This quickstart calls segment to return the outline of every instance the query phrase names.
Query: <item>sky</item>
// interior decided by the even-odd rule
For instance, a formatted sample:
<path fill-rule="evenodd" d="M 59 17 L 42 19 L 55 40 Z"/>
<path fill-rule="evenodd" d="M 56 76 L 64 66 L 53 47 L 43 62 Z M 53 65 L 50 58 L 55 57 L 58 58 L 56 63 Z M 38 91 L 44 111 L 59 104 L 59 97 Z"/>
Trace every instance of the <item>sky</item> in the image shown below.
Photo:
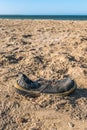
<path fill-rule="evenodd" d="M 29 15 L 87 15 L 87 0 L 0 0 L 0 14 L 14 14 Z"/>

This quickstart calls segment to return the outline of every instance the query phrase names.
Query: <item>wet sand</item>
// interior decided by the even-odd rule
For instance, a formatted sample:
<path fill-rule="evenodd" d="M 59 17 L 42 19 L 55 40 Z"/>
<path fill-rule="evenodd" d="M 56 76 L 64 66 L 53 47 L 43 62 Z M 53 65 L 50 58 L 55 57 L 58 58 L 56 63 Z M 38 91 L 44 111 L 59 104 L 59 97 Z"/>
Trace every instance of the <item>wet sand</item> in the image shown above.
<path fill-rule="evenodd" d="M 61 21 L 55 20 L 57 21 L 51 20 L 0 20 L 0 115 L 1 113 L 0 120 L 0 129 L 3 130 L 72 130 L 70 129 L 77 130 L 87 130 L 87 21 Z M 20 72 L 25 73 L 30 79 L 35 80 L 41 78 L 53 80 L 54 79 L 58 80 L 63 78 L 69 76 L 76 81 L 78 87 L 76 91 L 72 95 L 64 97 L 59 97 L 55 95 L 49 95 L 41 94 L 41 96 L 34 98 L 29 97 L 20 95 L 16 92 L 14 88 L 14 84 L 17 79 L 17 74 Z"/>

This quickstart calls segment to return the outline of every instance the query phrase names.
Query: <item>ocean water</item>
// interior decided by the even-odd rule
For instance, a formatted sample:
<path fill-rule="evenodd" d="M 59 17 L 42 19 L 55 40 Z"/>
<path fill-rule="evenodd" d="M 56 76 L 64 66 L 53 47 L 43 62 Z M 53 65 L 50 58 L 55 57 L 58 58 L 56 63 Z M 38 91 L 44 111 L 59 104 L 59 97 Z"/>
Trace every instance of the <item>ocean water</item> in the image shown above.
<path fill-rule="evenodd" d="M 34 19 L 32 20 L 37 19 L 41 19 L 41 20 L 45 19 L 49 20 L 47 19 L 51 20 L 49 19 L 54 20 L 87 20 L 87 15 L 0 15 L 0 19 Z"/>

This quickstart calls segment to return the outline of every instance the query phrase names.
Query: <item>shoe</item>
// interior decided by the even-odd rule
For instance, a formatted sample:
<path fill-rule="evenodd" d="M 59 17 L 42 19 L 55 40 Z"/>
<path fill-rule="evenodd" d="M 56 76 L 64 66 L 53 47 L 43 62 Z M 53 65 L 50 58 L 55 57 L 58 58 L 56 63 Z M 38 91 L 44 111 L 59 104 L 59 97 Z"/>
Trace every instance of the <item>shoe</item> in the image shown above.
<path fill-rule="evenodd" d="M 70 94 L 75 91 L 75 90 L 77 87 L 76 83 L 75 82 L 75 81 L 68 77 L 69 78 L 65 78 L 61 80 L 53 81 L 54 80 L 50 81 L 50 80 L 48 81 L 40 79 L 36 81 L 33 81 L 28 78 L 25 74 L 21 73 L 19 73 L 19 77 L 15 85 L 15 87 L 17 91 L 18 92 L 25 95 L 26 94 L 30 95 L 31 96 L 38 96 L 42 93 L 49 94 L 56 94 L 60 96 L 65 96 Z"/>

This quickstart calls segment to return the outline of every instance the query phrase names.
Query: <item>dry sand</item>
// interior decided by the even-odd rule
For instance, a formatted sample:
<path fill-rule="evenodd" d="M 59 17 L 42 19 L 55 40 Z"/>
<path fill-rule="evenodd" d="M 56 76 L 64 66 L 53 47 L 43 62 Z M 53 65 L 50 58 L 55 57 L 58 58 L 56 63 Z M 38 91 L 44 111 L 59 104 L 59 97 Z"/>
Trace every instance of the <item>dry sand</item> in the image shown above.
<path fill-rule="evenodd" d="M 43 20 L 0 20 L 0 115 L 1 113 L 0 120 L 0 130 L 87 130 L 87 21 L 65 21 Z M 78 88 L 72 95 L 64 97 L 60 97 L 53 95 L 41 95 L 40 97 L 32 98 L 25 96 L 20 95 L 16 93 L 14 88 L 14 84 L 17 79 L 17 75 L 20 71 L 26 74 L 33 80 L 40 78 L 51 79 L 60 79 L 64 77 L 69 76 L 77 82 Z"/>

